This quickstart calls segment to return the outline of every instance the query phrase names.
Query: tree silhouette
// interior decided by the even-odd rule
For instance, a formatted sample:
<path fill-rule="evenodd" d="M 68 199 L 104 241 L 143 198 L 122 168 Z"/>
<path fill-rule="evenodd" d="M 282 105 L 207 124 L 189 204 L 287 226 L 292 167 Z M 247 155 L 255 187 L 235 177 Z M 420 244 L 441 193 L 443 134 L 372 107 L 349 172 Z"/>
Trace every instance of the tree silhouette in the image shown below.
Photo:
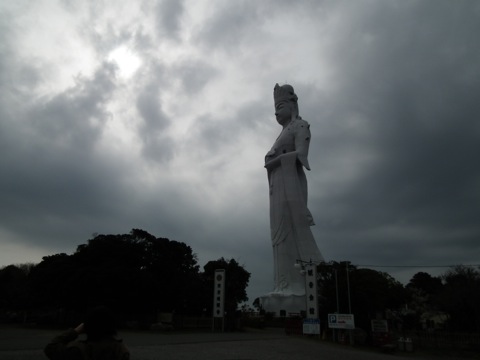
<path fill-rule="evenodd" d="M 405 301 L 405 293 L 403 285 L 401 284 L 388 274 L 370 269 L 358 269 L 356 266 L 345 263 L 332 262 L 320 264 L 317 268 L 318 276 L 318 284 L 320 291 L 320 312 L 321 320 L 328 323 L 327 314 L 336 312 L 343 313 L 347 313 L 351 310 L 355 317 L 355 325 L 366 330 L 370 330 L 370 320 L 376 318 L 377 313 L 384 313 L 386 309 L 393 310 L 398 309 Z"/>
<path fill-rule="evenodd" d="M 42 262 L 33 269 L 30 279 L 31 288 L 35 296 L 35 307 L 40 308 L 64 308 L 68 310 L 83 311 L 89 307 L 101 304 L 106 305 L 129 318 L 155 319 L 157 312 L 191 313 L 198 310 L 198 306 L 193 310 L 192 308 L 196 302 L 196 292 L 200 291 L 198 287 L 202 284 L 196 257 L 191 248 L 184 243 L 156 237 L 143 230 L 133 229 L 129 234 L 111 235 L 96 235 L 85 244 L 79 245 L 73 255 L 60 254 L 44 257 Z"/>
<path fill-rule="evenodd" d="M 246 291 L 250 277 L 250 273 L 245 270 L 243 266 L 239 265 L 234 259 L 227 260 L 222 258 L 215 261 L 208 262 L 204 267 L 204 271 L 203 276 L 205 280 L 205 288 L 208 295 L 204 297 L 207 299 L 207 303 L 206 307 L 211 311 L 213 306 L 214 278 L 215 270 L 224 268 L 226 281 L 225 284 L 225 309 L 227 316 L 234 316 L 238 306 L 241 303 L 248 300 L 248 297 Z"/>
<path fill-rule="evenodd" d="M 427 273 L 423 272 L 417 272 L 411 279 L 405 288 L 415 288 L 421 290 L 426 294 L 432 296 L 437 296 L 442 289 L 443 285 L 441 279 L 438 277 L 434 277 Z"/>
<path fill-rule="evenodd" d="M 10 265 L 0 269 L 0 309 L 8 309 L 15 312 L 11 316 L 16 316 L 18 311 L 24 311 L 29 308 L 28 279 L 30 268 L 28 265 L 24 266 L 20 265 Z"/>
<path fill-rule="evenodd" d="M 49 309 L 62 307 L 69 299 L 71 295 L 66 287 L 75 271 L 75 266 L 70 256 L 64 253 L 57 254 L 43 257 L 43 260 L 36 266 L 31 271 L 28 282 L 32 297 L 33 306 L 37 308 L 42 308 Z"/>
<path fill-rule="evenodd" d="M 466 332 L 480 332 L 480 272 L 473 267 L 461 266 L 455 266 L 446 272 L 442 277 L 444 284 L 439 300 L 441 308 L 445 311 L 450 314 L 450 330 Z"/>

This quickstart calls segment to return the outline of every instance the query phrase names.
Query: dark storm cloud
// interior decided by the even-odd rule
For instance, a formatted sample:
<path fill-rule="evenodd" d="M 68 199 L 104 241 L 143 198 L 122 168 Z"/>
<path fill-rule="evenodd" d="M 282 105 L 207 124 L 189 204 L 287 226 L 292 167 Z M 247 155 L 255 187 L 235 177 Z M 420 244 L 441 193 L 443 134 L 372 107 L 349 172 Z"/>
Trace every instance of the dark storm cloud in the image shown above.
<path fill-rule="evenodd" d="M 244 41 L 255 34 L 258 29 L 258 6 L 253 2 L 233 2 L 217 7 L 213 15 L 205 20 L 195 37 L 198 41 L 216 49 L 223 51 L 231 49 L 238 50 L 240 46 L 245 45 Z"/>
<path fill-rule="evenodd" d="M 179 62 L 167 67 L 163 67 L 155 63 L 151 65 L 152 71 L 148 72 L 151 78 L 138 95 L 137 102 L 137 108 L 143 120 L 143 122 L 139 130 L 141 139 L 143 143 L 143 152 L 146 157 L 152 160 L 164 162 L 172 158 L 176 145 L 168 133 L 168 128 L 175 119 L 170 119 L 165 113 L 162 108 L 162 95 L 168 94 L 171 90 L 175 83 L 180 83 L 182 95 L 186 95 L 190 97 L 194 96 L 201 91 L 209 81 L 217 75 L 218 71 L 214 70 L 211 66 L 204 62 L 192 60 L 179 61 Z"/>
<path fill-rule="evenodd" d="M 0 179 L 0 188 L 3 205 L 1 209 L 2 227 L 10 229 L 14 232 L 31 234 L 25 238 L 35 241 L 35 233 L 46 231 L 52 227 L 56 229 L 68 227 L 73 219 L 78 219 L 100 213 L 108 212 L 116 193 L 111 181 L 111 169 L 96 158 L 94 151 L 97 140 L 102 132 L 103 123 L 109 117 L 104 107 L 115 88 L 113 81 L 115 70 L 108 64 L 104 64 L 91 79 L 78 79 L 75 86 L 49 99 L 39 99 L 33 103 L 27 97 L 22 98 L 27 109 L 6 107 L 2 114 L 2 125 L 8 128 L 7 146 L 8 152 L 1 156 L 1 174 L 9 174 Z"/>
<path fill-rule="evenodd" d="M 160 93 L 161 87 L 160 83 L 155 81 L 144 87 L 138 96 L 137 101 L 137 108 L 144 122 L 147 132 L 156 132 L 166 128 L 169 125 L 170 121 L 162 111 Z"/>
<path fill-rule="evenodd" d="M 191 60 L 180 62 L 174 65 L 170 71 L 173 73 L 172 78 L 181 80 L 182 91 L 190 96 L 192 96 L 201 91 L 209 82 L 219 75 L 219 71 L 209 64 L 202 61 L 195 61 Z"/>
<path fill-rule="evenodd" d="M 312 146 L 312 152 L 319 154 L 318 166 L 321 171 L 331 171 L 343 161 L 340 156 L 362 159 L 360 155 L 373 154 L 365 163 L 351 164 L 361 169 L 353 179 L 339 179 L 341 191 L 333 191 L 321 199 L 314 199 L 313 204 L 321 215 L 322 236 L 339 241 L 337 249 L 331 249 L 334 257 L 346 251 L 353 258 L 371 258 L 377 262 L 397 258 L 400 263 L 415 255 L 419 262 L 444 263 L 461 255 L 450 248 L 467 246 L 480 237 L 480 229 L 476 214 L 480 213 L 479 191 L 480 169 L 476 154 L 480 154 L 480 105 L 474 96 L 480 92 L 479 71 L 480 49 L 472 34 L 480 32 L 480 24 L 472 14 L 478 13 L 479 7 L 473 2 L 450 3 L 409 2 L 396 6 L 386 2 L 371 9 L 368 15 L 346 25 L 330 55 L 339 67 L 335 95 L 322 98 L 330 109 L 320 109 L 320 117 L 327 117 L 327 121 L 321 120 L 320 141 Z M 336 165 L 323 158 L 326 154 L 339 157 Z M 434 247 L 442 247 L 444 251 L 435 253 L 437 258 L 431 256 Z M 381 249 L 382 256 L 375 260 L 377 249 Z M 317 107 L 322 108 L 323 100 Z M 337 140 L 341 133 L 342 141 Z"/>
<path fill-rule="evenodd" d="M 166 91 L 169 87 L 168 80 L 163 71 L 154 66 L 156 69 L 148 82 L 141 90 L 137 98 L 136 105 L 142 120 L 139 130 L 139 135 L 142 142 L 143 149 L 143 153 L 148 159 L 161 162 L 166 161 L 171 158 L 173 147 L 173 143 L 165 131 L 171 123 L 171 121 L 162 109 L 162 91 Z"/>
<path fill-rule="evenodd" d="M 180 23 L 183 12 L 184 5 L 182 0 L 165 0 L 157 3 L 156 8 L 156 23 L 158 34 L 160 38 L 165 37 L 171 40 L 178 38 L 181 27 Z"/>
<path fill-rule="evenodd" d="M 195 121 L 196 126 L 191 135 L 198 149 L 202 149 L 197 152 L 207 157 L 213 155 L 217 156 L 223 152 L 226 156 L 220 157 L 221 162 L 228 163 L 231 161 L 229 154 L 231 152 L 239 154 L 244 150 L 231 148 L 238 145 L 241 136 L 247 138 L 258 136 L 258 129 L 264 127 L 267 122 L 268 117 L 264 111 L 264 101 L 253 101 L 241 107 L 236 107 L 230 114 L 219 117 L 215 114 L 200 117 Z M 220 165 L 215 162 L 215 166 Z M 249 146 L 248 142 L 245 146 Z M 236 160 L 242 160 L 241 158 Z"/>
<path fill-rule="evenodd" d="M 115 87 L 113 80 L 115 76 L 113 66 L 106 62 L 94 75 L 93 80 L 78 78 L 75 86 L 45 102 L 41 99 L 27 116 L 32 122 L 33 129 L 40 138 L 48 139 L 51 144 L 60 147 L 64 146 L 75 151 L 78 147 L 90 149 L 99 135 L 104 121 L 109 116 L 104 108 L 106 102 L 110 97 Z"/>

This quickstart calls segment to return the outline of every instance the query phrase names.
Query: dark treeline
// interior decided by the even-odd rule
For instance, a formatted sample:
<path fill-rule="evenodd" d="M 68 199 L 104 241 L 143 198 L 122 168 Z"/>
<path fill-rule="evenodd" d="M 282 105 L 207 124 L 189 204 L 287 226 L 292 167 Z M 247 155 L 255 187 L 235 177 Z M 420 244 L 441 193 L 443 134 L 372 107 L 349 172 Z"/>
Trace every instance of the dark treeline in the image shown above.
<path fill-rule="evenodd" d="M 369 331 L 371 319 L 387 319 L 397 330 L 419 330 L 423 329 L 444 330 L 455 332 L 480 332 L 480 272 L 475 268 L 468 266 L 459 266 L 453 267 L 437 278 L 425 272 L 416 273 L 405 287 L 387 273 L 365 268 L 358 268 L 348 263 L 333 263 L 318 266 L 319 284 L 321 288 L 320 309 L 322 322 L 327 323 L 327 314 L 336 312 L 343 313 L 353 313 L 355 317 L 355 326 Z"/>
<path fill-rule="evenodd" d="M 211 314 L 213 301 L 213 277 L 216 269 L 226 269 L 227 279 L 225 311 L 228 316 L 233 316 L 239 303 L 248 300 L 246 292 L 250 274 L 234 260 L 220 259 L 208 262 L 201 272 L 196 256 L 190 247 L 184 243 L 156 237 L 143 230 L 133 229 L 129 234 L 115 235 L 97 235 L 86 244 L 80 245 L 72 255 L 62 253 L 44 257 L 40 264 L 11 265 L 0 269 L 0 321 L 32 321 L 63 325 L 75 324 L 78 319 L 88 308 L 99 305 L 105 305 L 113 309 L 124 322 L 134 321 L 146 325 L 154 323 L 161 312 L 190 316 L 207 316 Z"/>
<path fill-rule="evenodd" d="M 211 317 L 213 301 L 213 277 L 216 269 L 225 269 L 227 274 L 225 308 L 227 317 L 233 317 L 237 312 L 238 305 L 248 300 L 246 290 L 251 275 L 234 260 L 220 259 L 208 262 L 201 270 L 192 248 L 183 243 L 156 237 L 143 230 L 133 229 L 129 234 L 113 235 L 96 235 L 85 244 L 80 245 L 71 256 L 63 253 L 44 257 L 39 264 L 10 265 L 0 269 L 0 321 L 16 321 L 63 325 L 75 325 L 82 313 L 92 306 L 103 305 L 109 306 L 126 322 L 133 321 L 147 326 L 158 321 L 158 313 L 173 313 L 179 316 L 192 317 Z M 359 268 L 349 263 L 332 262 L 317 266 L 320 298 L 320 317 L 323 324 L 328 323 L 327 313 L 354 313 L 356 326 L 369 332 L 371 319 L 387 319 L 392 326 L 399 330 L 437 329 L 459 332 L 480 332 L 480 271 L 470 266 L 454 266 L 437 278 L 424 272 L 416 273 L 405 287 L 387 273 L 365 268 Z M 256 300 L 253 305 L 259 307 Z"/>

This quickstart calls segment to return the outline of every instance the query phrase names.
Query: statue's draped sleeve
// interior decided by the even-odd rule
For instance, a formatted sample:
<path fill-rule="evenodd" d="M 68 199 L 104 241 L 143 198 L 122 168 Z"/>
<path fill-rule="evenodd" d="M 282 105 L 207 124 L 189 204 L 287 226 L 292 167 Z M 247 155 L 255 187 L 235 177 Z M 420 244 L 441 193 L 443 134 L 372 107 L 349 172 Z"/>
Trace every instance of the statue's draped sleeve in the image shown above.
<path fill-rule="evenodd" d="M 296 130 L 295 133 L 295 149 L 297 153 L 297 157 L 301 164 L 308 170 L 311 170 L 308 162 L 308 155 L 311 135 L 310 131 L 310 127 L 309 123 L 303 120 L 297 120 L 295 123 Z"/>

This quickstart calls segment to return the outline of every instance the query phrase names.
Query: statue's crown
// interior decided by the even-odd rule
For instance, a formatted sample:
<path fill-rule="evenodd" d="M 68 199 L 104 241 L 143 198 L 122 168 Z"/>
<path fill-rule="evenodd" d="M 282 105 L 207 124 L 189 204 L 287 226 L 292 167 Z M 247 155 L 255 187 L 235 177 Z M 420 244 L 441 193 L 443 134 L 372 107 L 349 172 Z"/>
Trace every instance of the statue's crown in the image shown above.
<path fill-rule="evenodd" d="M 275 105 L 282 101 L 290 101 L 297 102 L 298 98 L 296 94 L 294 92 L 294 88 L 290 85 L 286 84 L 281 86 L 277 83 L 274 88 L 274 101 Z"/>

